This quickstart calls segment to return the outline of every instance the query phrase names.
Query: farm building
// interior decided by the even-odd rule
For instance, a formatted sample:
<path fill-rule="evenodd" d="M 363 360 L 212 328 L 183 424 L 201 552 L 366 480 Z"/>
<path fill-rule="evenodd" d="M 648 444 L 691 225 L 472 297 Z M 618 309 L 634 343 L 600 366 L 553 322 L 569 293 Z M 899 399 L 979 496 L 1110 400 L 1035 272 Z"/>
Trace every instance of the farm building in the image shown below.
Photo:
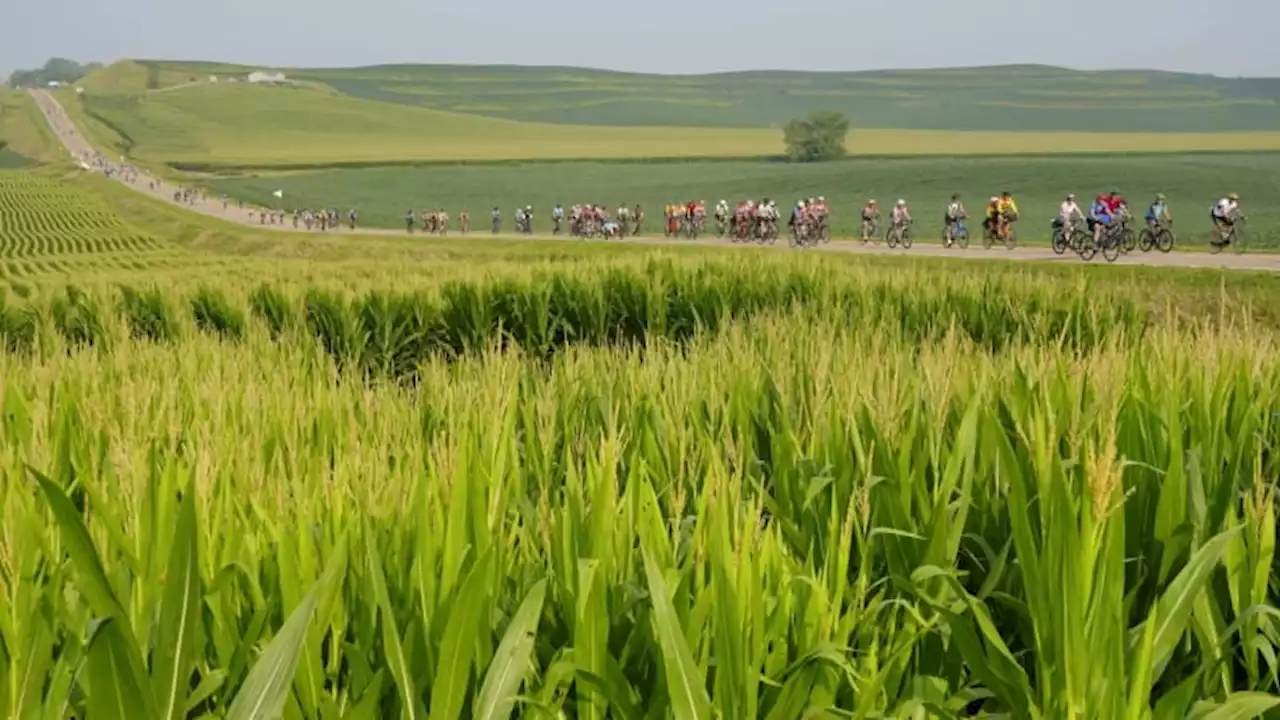
<path fill-rule="evenodd" d="M 259 71 L 248 74 L 248 82 L 258 84 L 283 84 L 287 82 L 285 74 L 276 72 L 265 72 Z"/>

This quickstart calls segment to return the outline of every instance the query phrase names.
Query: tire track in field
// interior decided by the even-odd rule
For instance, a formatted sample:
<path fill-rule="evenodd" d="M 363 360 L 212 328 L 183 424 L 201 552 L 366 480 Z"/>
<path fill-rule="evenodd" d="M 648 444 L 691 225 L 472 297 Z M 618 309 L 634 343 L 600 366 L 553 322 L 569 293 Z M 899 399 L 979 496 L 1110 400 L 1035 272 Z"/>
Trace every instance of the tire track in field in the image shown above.
<path fill-rule="evenodd" d="M 1013 250 L 946 249 L 938 245 L 918 245 L 909 250 L 892 250 L 877 244 L 865 245 L 856 241 L 837 241 L 815 249 L 819 252 L 841 252 L 853 254 L 979 259 L 993 259 L 1061 263 L 1084 263 L 1075 255 L 1056 255 L 1048 247 L 1020 247 Z M 1134 253 L 1122 256 L 1111 264 L 1098 258 L 1089 264 L 1128 266 L 1219 269 L 1280 272 L 1280 255 L 1254 253 L 1239 255 L 1229 252 L 1216 255 L 1177 251 L 1169 253 Z M 230 205 L 224 208 L 219 198 L 198 198 L 192 203 L 181 203 L 173 199 L 178 187 L 139 170 L 134 184 L 117 177 L 118 181 L 133 190 L 182 208 L 258 230 L 313 235 L 314 231 L 254 222 L 258 213 Z M 45 90 L 32 89 L 28 91 L 57 137 L 75 161 L 81 162 L 100 154 L 80 131 L 57 100 Z M 731 247 L 734 243 L 716 238 L 693 240 L 658 238 L 629 238 L 618 242 L 632 244 L 688 246 Z M 340 229 L 326 233 L 353 236 L 406 236 L 406 232 L 389 229 L 361 229 L 353 231 Z M 496 239 L 568 240 L 547 235 L 524 236 L 500 235 Z M 485 233 L 474 233 L 468 237 L 482 241 L 496 236 Z"/>

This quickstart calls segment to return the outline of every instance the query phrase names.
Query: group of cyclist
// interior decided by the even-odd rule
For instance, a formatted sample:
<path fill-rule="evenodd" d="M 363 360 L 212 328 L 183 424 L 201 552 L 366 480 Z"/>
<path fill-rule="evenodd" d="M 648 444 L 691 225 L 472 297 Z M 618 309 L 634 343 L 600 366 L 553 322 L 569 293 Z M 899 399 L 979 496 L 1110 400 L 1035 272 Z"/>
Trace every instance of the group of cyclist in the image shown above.
<path fill-rule="evenodd" d="M 1061 204 L 1053 227 L 1068 234 L 1082 221 L 1093 235 L 1095 243 L 1101 243 L 1111 230 L 1132 220 L 1128 202 L 1118 189 L 1113 188 L 1108 192 L 1097 195 L 1090 205 L 1087 215 L 1080 207 L 1075 194 L 1068 194 Z M 999 241 L 1008 239 L 1019 216 L 1018 206 L 1011 193 L 1007 191 L 998 196 L 992 196 L 984 208 L 983 231 Z M 1240 196 L 1234 191 L 1219 200 L 1210 211 L 1210 218 L 1217 232 L 1217 238 L 1211 242 L 1216 245 L 1228 244 L 1233 236 L 1231 232 L 1241 217 Z M 944 212 L 944 243 L 949 244 L 952 237 L 966 233 L 967 212 L 959 195 L 953 194 Z M 1165 193 L 1157 193 L 1145 212 L 1144 219 L 1151 230 L 1171 227 L 1172 222 L 1171 210 Z M 870 200 L 862 209 L 863 240 L 869 240 L 879 219 L 879 209 L 875 200 Z M 894 228 L 910 224 L 912 220 L 905 200 L 898 200 L 891 217 Z"/>
<path fill-rule="evenodd" d="M 1082 223 L 1086 226 L 1098 246 L 1115 230 L 1126 227 L 1133 219 L 1128 202 L 1116 187 L 1095 197 L 1085 213 L 1073 192 L 1065 197 L 1053 222 L 1055 232 L 1069 238 Z M 558 204 L 552 212 L 555 234 L 559 234 L 566 220 L 573 235 L 616 237 L 641 234 L 644 213 L 638 204 L 633 211 L 624 204 L 614 213 L 599 205 L 575 205 L 568 211 Z M 713 208 L 718 234 L 740 240 L 770 240 L 777 237 L 781 216 L 776 204 L 766 198 L 760 201 L 743 200 L 734 208 L 722 200 Z M 828 233 L 829 211 L 825 196 L 798 201 L 790 212 L 787 224 L 795 239 L 811 236 L 825 242 Z M 1019 214 L 1018 205 L 1010 191 L 989 198 L 983 213 L 984 238 L 1010 243 Z M 707 212 L 705 200 L 681 204 L 673 203 L 664 208 L 665 232 L 668 236 L 687 234 L 694 237 L 704 231 Z M 1219 247 L 1231 243 L 1237 223 L 1242 219 L 1239 194 L 1233 192 L 1218 200 L 1209 213 L 1217 235 L 1210 243 Z M 945 208 L 943 243 L 949 247 L 957 237 L 969 237 L 965 223 L 969 216 L 960 195 L 952 194 Z M 1143 216 L 1150 231 L 1168 230 L 1174 220 L 1166 195 L 1158 192 Z M 877 236 L 881 213 L 877 200 L 871 199 L 861 209 L 861 239 L 865 242 Z M 906 199 L 899 199 L 890 210 L 891 231 L 906 233 L 914 221 Z M 444 210 L 422 214 L 423 230 L 443 233 L 450 220 Z M 527 234 L 532 233 L 533 209 L 528 206 L 516 209 L 516 231 Z M 500 232 L 502 218 L 496 206 L 492 214 L 493 233 Z M 417 215 L 411 210 L 405 217 L 411 233 Z M 468 219 L 464 212 L 459 217 L 464 233 L 468 228 Z M 351 210 L 349 221 L 355 227 L 355 211 Z"/>
<path fill-rule="evenodd" d="M 1084 214 L 1078 204 L 1075 194 L 1069 194 L 1061 204 L 1059 214 L 1054 223 L 1055 229 L 1061 229 L 1067 236 L 1082 219 L 1092 233 L 1095 244 L 1099 244 L 1112 230 L 1129 222 L 1132 218 L 1127 201 L 1117 188 L 1112 188 L 1109 192 L 1098 195 L 1090 205 L 1088 215 Z M 1210 210 L 1210 218 L 1217 232 L 1210 244 L 1221 245 L 1231 243 L 1232 231 L 1241 216 L 1240 197 L 1233 191 L 1219 200 Z M 1144 220 L 1152 231 L 1170 228 L 1173 221 L 1171 209 L 1164 193 L 1157 193 L 1144 214 Z"/>

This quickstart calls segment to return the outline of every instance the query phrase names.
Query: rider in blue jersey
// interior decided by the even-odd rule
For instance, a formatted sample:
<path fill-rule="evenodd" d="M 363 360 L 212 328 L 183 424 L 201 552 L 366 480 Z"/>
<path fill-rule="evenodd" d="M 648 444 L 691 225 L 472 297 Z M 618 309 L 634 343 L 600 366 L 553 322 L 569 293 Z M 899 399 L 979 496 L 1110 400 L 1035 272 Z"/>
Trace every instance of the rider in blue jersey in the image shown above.
<path fill-rule="evenodd" d="M 1094 238 L 1095 242 L 1100 241 L 1104 228 L 1109 228 L 1114 220 L 1114 214 L 1108 201 L 1106 196 L 1100 195 L 1095 198 L 1090 208 L 1089 223 L 1094 233 Z"/>

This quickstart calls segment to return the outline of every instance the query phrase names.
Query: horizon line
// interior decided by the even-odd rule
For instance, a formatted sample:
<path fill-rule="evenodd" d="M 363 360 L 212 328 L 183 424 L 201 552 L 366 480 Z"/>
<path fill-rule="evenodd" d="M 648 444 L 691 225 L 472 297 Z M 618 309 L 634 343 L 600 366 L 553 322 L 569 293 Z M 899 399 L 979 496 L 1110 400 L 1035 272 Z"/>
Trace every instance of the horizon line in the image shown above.
<path fill-rule="evenodd" d="M 321 66 L 259 64 L 233 61 L 153 58 L 136 57 L 119 59 L 103 64 L 106 68 L 120 62 L 157 63 L 183 65 L 223 65 L 267 70 L 320 72 L 420 67 L 582 71 L 622 75 L 668 77 L 708 77 L 759 74 L 835 75 L 868 75 L 881 73 L 983 71 L 1021 69 L 1087 74 L 1138 73 L 1206 77 L 1224 80 L 1280 80 L 1280 76 L 1221 75 L 1210 72 L 1198 72 L 1152 68 L 1123 68 L 1087 69 L 1033 62 L 984 65 L 930 66 L 905 66 L 854 70 L 771 68 L 760 68 L 690 72 L 637 71 L 582 65 L 455 62 L 417 62 L 413 61 Z"/>

